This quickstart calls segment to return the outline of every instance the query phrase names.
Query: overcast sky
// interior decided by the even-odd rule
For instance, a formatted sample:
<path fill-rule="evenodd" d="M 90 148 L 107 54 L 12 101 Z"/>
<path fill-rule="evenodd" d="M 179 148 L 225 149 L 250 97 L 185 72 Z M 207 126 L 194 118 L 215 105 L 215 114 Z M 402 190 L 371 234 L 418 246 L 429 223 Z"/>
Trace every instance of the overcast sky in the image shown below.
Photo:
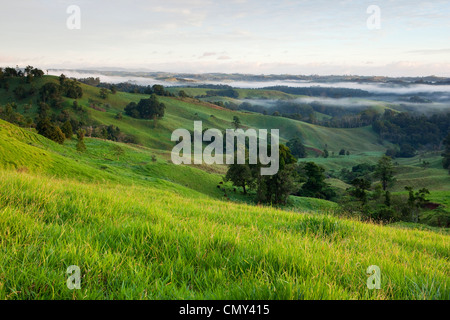
<path fill-rule="evenodd" d="M 179 0 L 129 0 L 125 1 L 111 0 L 80 1 L 50 0 L 1 0 L 0 17 L 0 65 L 31 65 L 43 68 L 116 68 L 179 72 L 230 72 L 261 74 L 279 73 L 300 74 L 347 74 L 399 76 L 408 75 L 429 75 L 450 76 L 450 1 L 423 1 L 409 0 L 357 1 L 293 0 L 287 1 L 235 0 L 220 1 L 204 0 L 183 1 Z M 81 29 L 70 30 L 65 23 L 70 15 L 65 12 L 70 5 L 78 5 L 81 10 Z M 378 5 L 381 10 L 381 29 L 371 30 L 367 26 L 369 5 Z"/>

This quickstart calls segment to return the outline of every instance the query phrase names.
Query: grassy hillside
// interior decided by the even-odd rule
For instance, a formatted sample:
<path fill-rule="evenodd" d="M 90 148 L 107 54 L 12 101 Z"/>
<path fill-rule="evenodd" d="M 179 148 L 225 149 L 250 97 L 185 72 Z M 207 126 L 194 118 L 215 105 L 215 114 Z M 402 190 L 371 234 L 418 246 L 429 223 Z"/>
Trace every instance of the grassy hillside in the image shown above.
<path fill-rule="evenodd" d="M 448 299 L 450 295 L 449 235 L 426 231 L 386 227 L 322 215 L 301 214 L 268 208 L 226 203 L 211 199 L 196 199 L 152 187 L 82 183 L 69 179 L 61 180 L 21 173 L 1 171 L 0 202 L 0 298 L 5 299 L 276 299 Z M 366 268 L 374 263 L 382 269 L 382 290 L 368 290 L 366 286 Z M 82 275 L 81 290 L 71 291 L 67 289 L 65 271 L 69 265 L 79 265 Z"/>
<path fill-rule="evenodd" d="M 352 151 L 385 151 L 386 147 L 378 143 L 376 134 L 369 128 L 347 129 L 339 129 L 322 127 L 281 117 L 265 116 L 261 114 L 245 112 L 237 112 L 221 108 L 209 103 L 187 98 L 183 99 L 168 97 L 159 97 L 166 106 L 166 116 L 158 122 L 158 127 L 154 128 L 152 121 L 134 119 L 125 115 L 122 121 L 113 118 L 119 112 L 123 112 L 124 107 L 131 101 L 137 102 L 143 98 L 148 98 L 147 95 L 119 92 L 110 95 L 105 99 L 100 98 L 100 88 L 81 84 L 83 91 L 83 97 L 77 102 L 88 110 L 88 118 L 96 121 L 100 124 L 119 126 L 122 131 L 135 136 L 140 143 L 148 147 L 159 149 L 170 149 L 172 145 L 170 141 L 170 135 L 174 129 L 182 127 L 193 129 L 193 120 L 202 120 L 205 127 L 223 129 L 230 128 L 233 116 L 237 115 L 245 127 L 272 129 L 280 129 L 280 134 L 283 141 L 299 135 L 303 136 L 306 144 L 312 147 L 321 149 L 326 145 L 332 146 L 338 150 L 342 148 L 347 148 Z M 15 101 L 19 106 L 19 111 L 22 111 L 22 106 L 31 102 L 26 98 L 18 102 L 12 91 L 19 85 L 19 79 L 12 79 L 9 91 L 2 90 L 0 97 L 0 105 Z M 245 89 L 239 89 L 244 98 L 250 93 L 262 96 L 268 96 L 287 95 L 282 92 Z M 45 76 L 41 79 L 36 79 L 32 85 L 38 90 L 46 81 L 57 82 L 59 78 L 52 76 Z M 106 110 L 103 112 L 89 108 L 92 103 L 100 104 Z M 73 114 L 70 108 L 74 100 L 65 98 L 65 107 Z M 27 91 L 31 86 L 31 84 L 22 84 Z M 37 95 L 31 101 L 36 104 Z M 35 106 L 30 112 L 37 110 Z M 191 89 L 195 90 L 206 90 L 204 89 Z"/>

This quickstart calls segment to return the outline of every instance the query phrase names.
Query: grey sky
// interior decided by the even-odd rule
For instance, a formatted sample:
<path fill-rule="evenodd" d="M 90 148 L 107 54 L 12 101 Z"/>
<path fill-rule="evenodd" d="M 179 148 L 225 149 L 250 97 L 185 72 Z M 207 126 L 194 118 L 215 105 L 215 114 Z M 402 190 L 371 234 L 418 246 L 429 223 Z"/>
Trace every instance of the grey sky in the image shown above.
<path fill-rule="evenodd" d="M 320 74 L 405 75 L 433 75 L 450 76 L 450 1 L 417 1 L 413 0 L 355 1 L 348 0 L 336 1 L 315 0 L 269 1 L 240 0 L 218 1 L 203 0 L 183 1 L 178 0 L 152 1 L 131 0 L 127 1 L 23 0 L 7 1 L 1 0 L 0 21 L 0 65 L 32 65 L 47 68 L 120 68 L 183 72 L 214 72 Z M 66 26 L 67 15 L 66 10 L 69 5 L 78 5 L 81 10 L 81 30 L 69 30 Z M 381 30 L 369 30 L 366 24 L 369 14 L 365 11 L 373 3 L 381 8 Z"/>

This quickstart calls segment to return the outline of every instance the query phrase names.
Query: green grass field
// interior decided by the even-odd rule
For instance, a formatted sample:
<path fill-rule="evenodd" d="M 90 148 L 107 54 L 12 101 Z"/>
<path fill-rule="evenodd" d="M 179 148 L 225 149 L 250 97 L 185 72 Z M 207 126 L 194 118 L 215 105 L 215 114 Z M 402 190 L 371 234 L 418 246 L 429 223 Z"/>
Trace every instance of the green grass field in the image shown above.
<path fill-rule="evenodd" d="M 240 204 L 227 203 L 209 198 L 194 198 L 151 187 L 125 186 L 109 183 L 100 184 L 82 183 L 70 179 L 61 180 L 21 173 L 2 171 L 0 193 L 1 256 L 0 298 L 5 299 L 450 299 L 449 236 L 434 232 L 385 227 L 318 214 L 306 214 Z M 65 270 L 71 265 L 80 266 L 82 274 L 82 289 L 74 291 L 67 290 Z M 366 268 L 371 265 L 378 265 L 382 271 L 382 289 L 371 291 L 366 286 Z"/>

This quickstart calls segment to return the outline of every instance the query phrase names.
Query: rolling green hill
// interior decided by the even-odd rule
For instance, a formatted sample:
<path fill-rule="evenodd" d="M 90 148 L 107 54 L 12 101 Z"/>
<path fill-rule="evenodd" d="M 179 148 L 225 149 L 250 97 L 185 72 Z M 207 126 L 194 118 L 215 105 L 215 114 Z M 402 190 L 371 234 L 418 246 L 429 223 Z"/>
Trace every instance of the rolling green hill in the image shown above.
<path fill-rule="evenodd" d="M 118 92 L 101 100 L 98 88 L 83 85 L 83 98 L 77 101 L 87 112 L 85 119 L 91 125 L 116 125 L 125 133 L 136 138 L 137 145 L 86 137 L 87 152 L 76 152 L 76 138 L 59 145 L 35 133 L 34 129 L 20 128 L 0 119 L 0 299 L 299 299 L 450 299 L 449 235 L 439 229 L 425 228 L 415 224 L 380 225 L 337 216 L 339 204 L 319 199 L 291 197 L 289 206 L 278 208 L 256 205 L 228 183 L 220 184 L 226 168 L 222 166 L 176 166 L 170 162 L 171 132 L 179 127 L 193 129 L 193 121 L 202 119 L 204 128 L 229 129 L 233 116 L 238 115 L 244 128 L 280 129 L 282 142 L 300 135 L 310 149 L 337 151 L 342 148 L 352 151 L 350 156 L 323 158 L 310 157 L 301 161 L 315 161 L 330 171 L 352 166 L 362 162 L 375 163 L 389 144 L 380 141 L 370 127 L 351 129 L 328 128 L 289 119 L 246 112 L 236 112 L 190 98 L 158 97 L 166 106 L 166 115 L 156 123 L 124 116 L 121 120 L 114 118 L 131 101 L 137 102 L 147 95 Z M 439 155 L 420 156 L 429 160 L 430 168 L 423 169 L 418 158 L 400 160 L 397 167 L 399 185 L 395 191 L 402 192 L 403 184 L 430 187 L 432 200 L 448 207 L 448 174 L 439 167 Z M 65 270 L 71 265 L 79 265 L 82 273 L 82 290 L 67 290 Z M 382 290 L 368 290 L 366 268 L 377 264 L 382 270 Z M 0 88 L 0 105 L 16 101 L 12 92 L 18 84 L 12 82 L 8 93 Z M 19 112 L 35 116 L 36 106 L 25 112 L 24 106 L 30 100 L 17 101 Z M 73 100 L 64 98 L 64 108 L 74 117 L 80 116 L 71 109 Z M 45 77 L 32 83 L 37 88 L 47 81 L 57 81 L 57 77 Z M 348 185 L 337 179 L 330 179 L 333 185 L 344 190 Z M 103 111 L 90 108 L 91 103 L 101 104 Z M 248 89 L 241 94 L 252 94 Z"/>

